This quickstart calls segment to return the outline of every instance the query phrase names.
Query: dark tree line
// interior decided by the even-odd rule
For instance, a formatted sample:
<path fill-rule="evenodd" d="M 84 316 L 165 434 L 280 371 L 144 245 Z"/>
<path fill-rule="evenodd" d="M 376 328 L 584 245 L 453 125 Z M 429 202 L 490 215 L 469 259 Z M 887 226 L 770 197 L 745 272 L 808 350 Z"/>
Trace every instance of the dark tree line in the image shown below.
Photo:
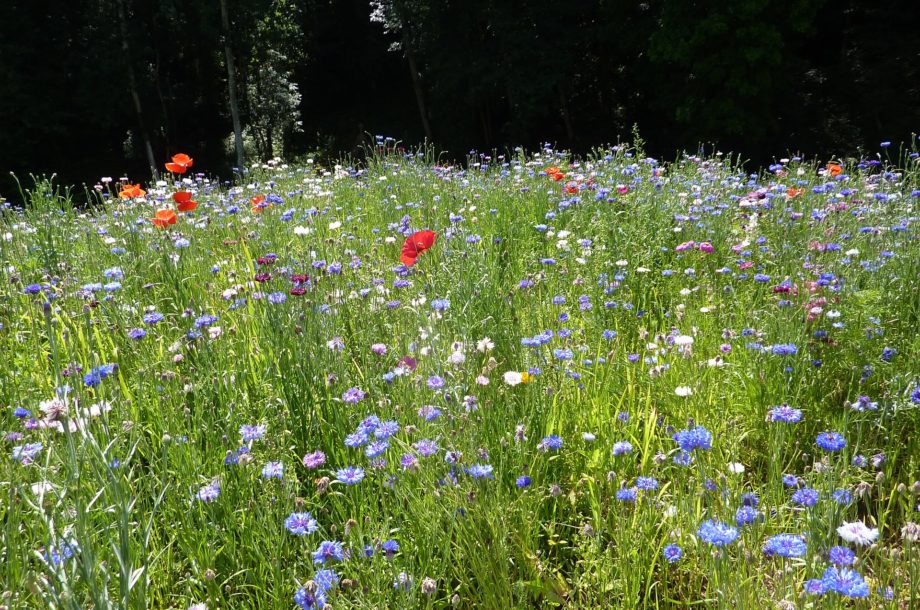
<path fill-rule="evenodd" d="M 278 155 L 293 157 L 309 152 L 331 155 L 358 152 L 366 132 L 393 136 L 413 144 L 428 139 L 457 159 L 470 149 L 497 150 L 549 141 L 579 150 L 627 136 L 634 123 L 659 154 L 708 142 L 761 163 L 790 150 L 829 155 L 873 150 L 880 140 L 907 141 L 920 125 L 920 13 L 915 0 L 870 3 L 853 0 L 646 0 L 244 0 L 2 0 L 0 10 L 0 194 L 11 195 L 7 173 L 57 173 L 64 183 L 94 182 L 101 175 L 127 174 L 143 180 L 174 151 L 193 153 L 199 167 L 228 175 L 233 166 Z"/>

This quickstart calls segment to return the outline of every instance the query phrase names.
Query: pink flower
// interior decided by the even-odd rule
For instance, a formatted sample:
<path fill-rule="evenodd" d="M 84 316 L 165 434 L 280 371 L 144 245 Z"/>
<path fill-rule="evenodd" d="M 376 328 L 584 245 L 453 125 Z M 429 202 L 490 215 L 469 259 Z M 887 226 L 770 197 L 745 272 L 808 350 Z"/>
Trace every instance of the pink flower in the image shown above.
<path fill-rule="evenodd" d="M 682 252 L 692 248 L 696 245 L 695 241 L 689 241 L 678 245 L 675 249 L 676 252 Z"/>
<path fill-rule="evenodd" d="M 705 253 L 713 253 L 714 249 L 713 245 L 709 242 L 703 242 L 699 244 L 699 250 Z"/>

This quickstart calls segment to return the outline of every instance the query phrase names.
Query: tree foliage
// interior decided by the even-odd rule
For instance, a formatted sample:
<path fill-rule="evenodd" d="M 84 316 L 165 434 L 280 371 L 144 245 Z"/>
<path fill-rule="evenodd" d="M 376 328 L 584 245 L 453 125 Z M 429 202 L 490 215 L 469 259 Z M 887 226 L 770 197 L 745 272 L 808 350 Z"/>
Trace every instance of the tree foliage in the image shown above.
<path fill-rule="evenodd" d="M 626 135 L 635 123 L 662 150 L 711 143 L 765 163 L 762 151 L 784 149 L 835 154 L 875 146 L 879 140 L 905 140 L 919 127 L 920 75 L 916 37 L 920 22 L 912 2 L 862 3 L 852 0 L 741 0 L 726 3 L 709 0 L 573 0 L 562 4 L 548 0 L 226 0 L 241 122 L 255 160 L 321 149 L 333 154 L 358 150 L 365 132 L 384 133 L 412 143 L 427 136 L 458 158 L 471 148 L 498 149 L 550 141 L 579 150 Z M 5 0 L 0 11 L 0 172 L 58 172 L 66 182 L 95 181 L 100 169 L 146 177 L 146 141 L 159 161 L 177 150 L 193 150 L 204 166 L 228 170 L 233 162 L 224 145 L 232 129 L 219 3 L 169 0 L 71 0 L 55 3 Z M 9 196 L 9 184 L 0 184 L 0 193 Z"/>

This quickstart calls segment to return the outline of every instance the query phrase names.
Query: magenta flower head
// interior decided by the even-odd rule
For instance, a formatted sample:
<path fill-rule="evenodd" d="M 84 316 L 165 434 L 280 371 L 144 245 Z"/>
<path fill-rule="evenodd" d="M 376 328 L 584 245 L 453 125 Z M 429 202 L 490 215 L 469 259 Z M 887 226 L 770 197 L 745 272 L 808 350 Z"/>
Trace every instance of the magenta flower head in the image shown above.
<path fill-rule="evenodd" d="M 713 253 L 714 249 L 713 245 L 709 242 L 703 242 L 699 244 L 699 250 L 705 253 Z"/>

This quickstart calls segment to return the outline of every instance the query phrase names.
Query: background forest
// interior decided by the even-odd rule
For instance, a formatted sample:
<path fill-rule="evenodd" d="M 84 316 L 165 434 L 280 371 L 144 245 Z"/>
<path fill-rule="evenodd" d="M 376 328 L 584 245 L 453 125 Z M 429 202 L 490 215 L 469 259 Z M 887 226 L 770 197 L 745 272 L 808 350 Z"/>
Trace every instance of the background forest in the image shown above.
<path fill-rule="evenodd" d="M 13 196 L 9 173 L 56 173 L 62 183 L 96 182 L 101 170 L 144 179 L 159 160 L 177 151 L 192 152 L 201 165 L 229 177 L 232 166 L 278 156 L 359 154 L 368 134 L 384 134 L 415 145 L 426 137 L 453 159 L 462 159 L 470 149 L 502 151 L 517 145 L 533 148 L 546 141 L 578 151 L 617 139 L 638 125 L 653 154 L 710 144 L 762 165 L 787 149 L 810 154 L 854 154 L 883 140 L 907 141 L 920 124 L 920 65 L 916 3 L 803 0 L 648 0 L 503 0 L 215 0 L 192 2 L 168 0 L 3 0 L 0 17 L 0 195 Z"/>

